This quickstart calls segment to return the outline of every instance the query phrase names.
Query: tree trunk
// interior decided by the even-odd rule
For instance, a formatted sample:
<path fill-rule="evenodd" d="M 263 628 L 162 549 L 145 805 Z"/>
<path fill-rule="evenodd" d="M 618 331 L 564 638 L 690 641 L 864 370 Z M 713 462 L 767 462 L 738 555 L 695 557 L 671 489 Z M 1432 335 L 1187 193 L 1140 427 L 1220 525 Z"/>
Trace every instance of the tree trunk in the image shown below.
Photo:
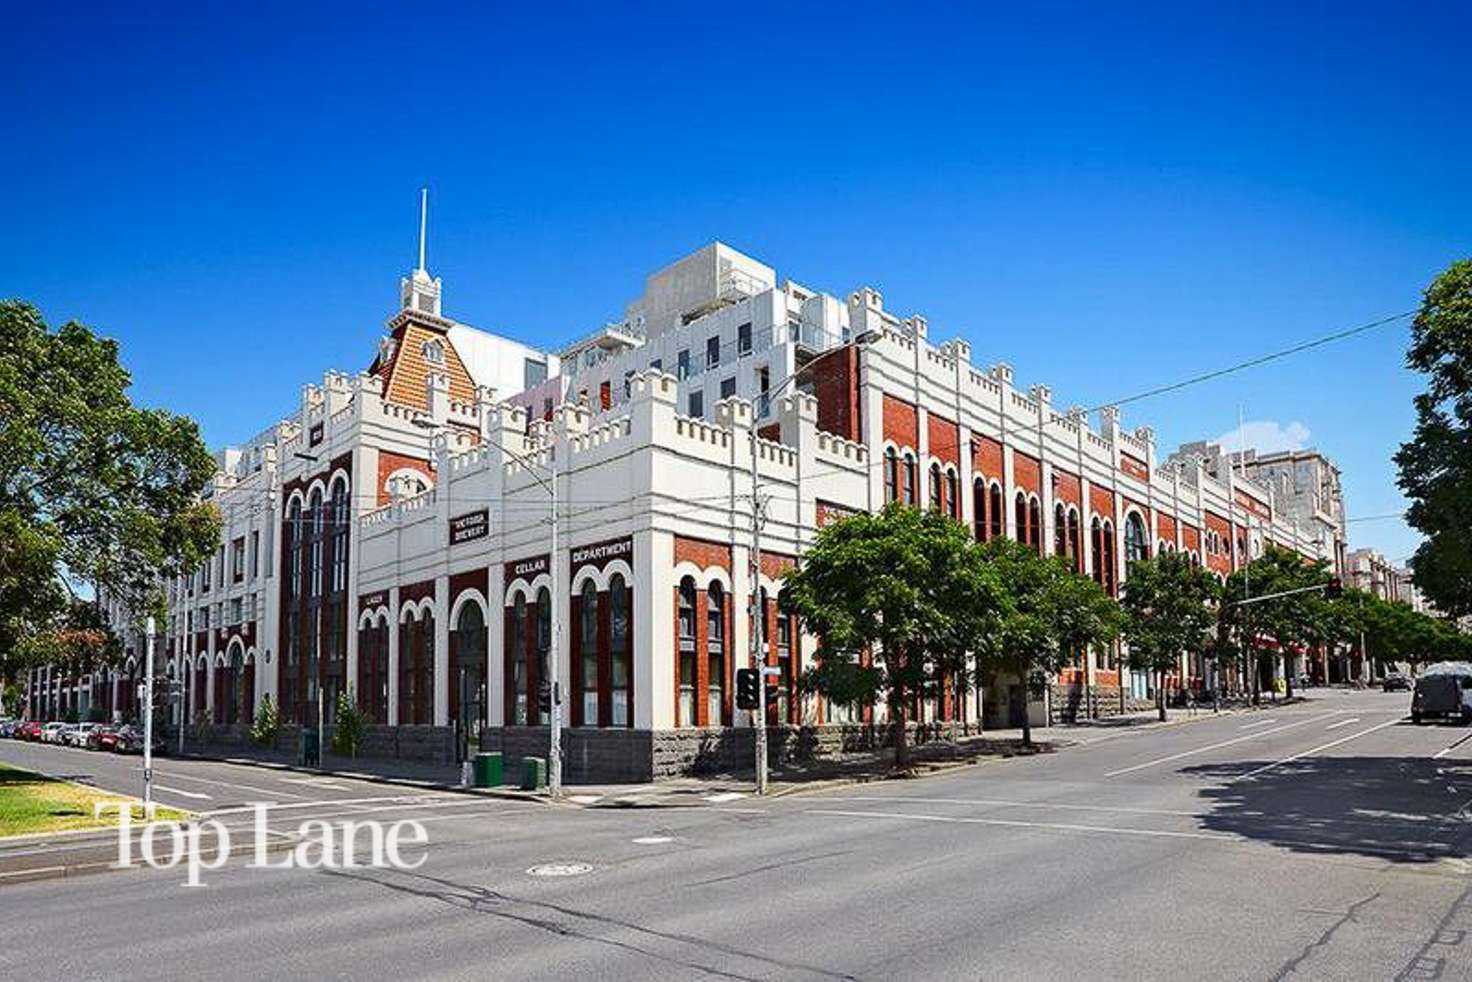
<path fill-rule="evenodd" d="M 1285 695 L 1286 699 L 1292 699 L 1294 696 L 1294 661 L 1295 656 L 1284 654 L 1285 680 Z"/>
<path fill-rule="evenodd" d="M 1025 701 L 1022 725 L 1022 746 L 1028 748 L 1032 747 L 1030 720 L 1030 715 L 1027 708 L 1027 704 Z"/>
<path fill-rule="evenodd" d="M 910 764 L 910 754 L 905 715 L 902 710 L 892 716 L 894 755 L 894 761 L 896 769 L 907 769 Z"/>
<path fill-rule="evenodd" d="M 1165 693 L 1165 671 L 1159 670 L 1156 696 L 1159 721 L 1164 722 L 1167 720 L 1167 715 Z"/>

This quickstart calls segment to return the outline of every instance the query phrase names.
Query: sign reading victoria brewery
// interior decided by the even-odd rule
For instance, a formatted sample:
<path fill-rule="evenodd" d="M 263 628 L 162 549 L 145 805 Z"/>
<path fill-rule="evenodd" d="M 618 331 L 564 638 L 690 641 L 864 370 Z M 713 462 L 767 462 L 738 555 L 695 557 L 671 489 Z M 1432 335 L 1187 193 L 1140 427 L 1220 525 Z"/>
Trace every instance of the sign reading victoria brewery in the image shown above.
<path fill-rule="evenodd" d="M 488 508 L 478 510 L 449 518 L 449 544 L 454 545 L 486 537 L 489 531 Z"/>
<path fill-rule="evenodd" d="M 324 424 L 319 422 L 312 425 L 309 430 L 309 445 L 314 446 L 320 443 L 324 436 Z"/>

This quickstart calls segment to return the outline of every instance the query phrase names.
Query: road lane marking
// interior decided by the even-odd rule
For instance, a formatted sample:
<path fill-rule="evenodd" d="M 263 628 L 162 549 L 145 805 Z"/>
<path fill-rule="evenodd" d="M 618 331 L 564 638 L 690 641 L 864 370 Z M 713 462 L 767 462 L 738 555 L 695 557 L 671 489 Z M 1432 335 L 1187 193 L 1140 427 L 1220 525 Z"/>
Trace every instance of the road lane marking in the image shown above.
<path fill-rule="evenodd" d="M 1274 768 L 1349 742 L 1358 738 L 1399 723 L 1400 719 L 1393 719 L 1311 749 L 1300 752 L 1255 769 L 1239 776 L 1235 780 L 1249 779 Z"/>
<path fill-rule="evenodd" d="M 1242 729 L 1248 729 L 1276 722 L 1276 718 L 1268 718 L 1261 720 L 1243 724 L 1238 728 Z"/>
<path fill-rule="evenodd" d="M 1330 714 L 1283 725 L 1272 729 L 1260 730 L 1232 739 L 1166 756 L 1125 768 L 1106 773 L 1104 777 L 1114 777 L 1213 750 L 1222 748 L 1246 741 L 1281 732 L 1310 723 L 1322 721 L 1335 714 Z"/>
<path fill-rule="evenodd" d="M 1444 748 L 1440 751 L 1433 755 L 1433 759 L 1440 759 L 1444 757 L 1451 751 L 1472 738 L 1472 733 L 1461 738 Z"/>
<path fill-rule="evenodd" d="M 269 789 L 213 779 L 200 778 L 174 771 L 165 773 L 161 771 L 159 775 L 175 781 L 180 780 L 225 787 L 272 796 L 285 797 L 297 799 L 306 799 L 306 795 L 279 789 Z M 142 768 L 136 769 L 141 772 Z"/>
<path fill-rule="evenodd" d="M 1325 730 L 1333 730 L 1360 721 L 1360 717 L 1352 717 L 1329 725 Z"/>
<path fill-rule="evenodd" d="M 1035 802 L 993 799 L 953 799 L 910 797 L 870 796 L 849 795 L 845 796 L 832 796 L 827 800 L 836 801 L 875 802 L 897 802 L 923 804 L 945 804 L 974 805 L 1007 808 L 1021 808 L 1119 812 L 1124 813 L 1194 818 L 1200 816 L 1200 812 L 1103 805 L 1064 803 L 1040 801 Z"/>
<path fill-rule="evenodd" d="M 344 806 L 395 803 L 404 805 L 417 804 L 429 801 L 463 801 L 465 797 L 457 795 L 446 795 L 433 797 L 421 795 L 397 795 L 350 799 L 325 799 L 313 801 L 301 801 L 282 804 L 266 801 L 259 803 L 269 805 L 271 813 L 289 810 L 327 806 L 340 807 Z M 224 808 L 205 813 L 208 817 L 213 817 L 252 812 L 255 805 L 243 805 Z"/>
<path fill-rule="evenodd" d="M 673 841 L 673 837 L 663 836 L 645 836 L 632 839 L 633 844 L 648 845 L 659 845 L 669 843 Z"/>
<path fill-rule="evenodd" d="M 945 816 L 900 813 L 814 809 L 805 813 L 824 816 L 903 820 L 939 823 L 993 826 L 1053 831 L 1107 834 L 1126 836 L 1206 840 L 1246 845 L 1252 844 L 1252 837 L 1218 832 L 1146 829 L 1049 822 L 1037 822 L 975 817 Z M 1361 852 L 1392 856 L 1442 856 L 1451 846 L 1443 841 L 1420 843 L 1407 848 L 1388 848 L 1364 841 L 1344 842 L 1327 842 L 1312 840 L 1292 840 L 1291 845 L 1341 851 L 1349 847 Z"/>
<path fill-rule="evenodd" d="M 740 792 L 725 792 L 705 796 L 703 800 L 712 804 L 720 804 L 744 798 L 746 795 Z"/>
<path fill-rule="evenodd" d="M 168 786 L 155 784 L 154 789 L 158 791 L 193 799 L 207 800 L 212 797 L 207 793 L 186 791 Z"/>

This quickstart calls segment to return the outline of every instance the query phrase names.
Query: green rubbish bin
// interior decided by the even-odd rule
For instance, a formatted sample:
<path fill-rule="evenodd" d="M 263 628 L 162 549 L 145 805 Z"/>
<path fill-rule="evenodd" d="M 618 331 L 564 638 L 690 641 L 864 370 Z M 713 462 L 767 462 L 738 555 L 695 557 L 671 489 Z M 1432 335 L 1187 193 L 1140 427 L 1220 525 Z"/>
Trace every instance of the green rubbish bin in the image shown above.
<path fill-rule="evenodd" d="M 479 752 L 474 756 L 472 766 L 474 787 L 481 788 L 497 787 L 504 783 L 503 758 L 500 752 Z"/>
<path fill-rule="evenodd" d="M 523 790 L 534 791 L 545 787 L 547 778 L 545 758 L 537 757 L 523 757 L 521 763 L 521 782 L 519 787 Z"/>
<path fill-rule="evenodd" d="M 321 767 L 321 760 L 320 735 L 315 727 L 303 727 L 300 733 L 299 765 L 305 767 Z"/>

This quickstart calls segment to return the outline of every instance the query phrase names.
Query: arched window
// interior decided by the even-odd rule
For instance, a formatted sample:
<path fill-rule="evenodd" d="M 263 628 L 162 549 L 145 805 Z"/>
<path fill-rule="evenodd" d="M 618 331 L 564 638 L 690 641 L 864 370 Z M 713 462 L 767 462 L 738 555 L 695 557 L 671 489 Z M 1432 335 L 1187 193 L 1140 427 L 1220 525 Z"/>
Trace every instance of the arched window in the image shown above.
<path fill-rule="evenodd" d="M 959 520 L 960 516 L 958 475 L 953 471 L 946 471 L 946 512 L 953 520 Z"/>
<path fill-rule="evenodd" d="M 331 591 L 337 593 L 345 590 L 349 555 L 348 557 L 349 515 L 347 483 L 339 481 L 333 488 L 331 504 L 332 539 L 332 564 Z"/>
<path fill-rule="evenodd" d="M 1091 542 L 1092 578 L 1102 586 L 1104 582 L 1104 549 L 1102 525 L 1099 519 L 1096 517 L 1091 520 Z"/>
<path fill-rule="evenodd" d="M 932 462 L 929 470 L 930 478 L 930 486 L 929 493 L 931 509 L 937 512 L 943 511 L 943 497 L 942 474 L 939 463 Z"/>
<path fill-rule="evenodd" d="M 988 539 L 987 512 L 987 496 L 984 478 L 976 477 L 973 483 L 973 518 L 974 536 L 977 541 L 984 541 Z"/>
<path fill-rule="evenodd" d="M 903 459 L 903 490 L 905 503 L 911 506 L 918 505 L 917 471 L 915 458 L 907 452 Z"/>
<path fill-rule="evenodd" d="M 697 680 L 696 623 L 696 588 L 693 578 L 686 576 L 681 581 L 679 587 L 679 675 L 678 683 L 679 699 L 679 725 L 694 726 L 697 722 L 695 697 Z"/>
<path fill-rule="evenodd" d="M 424 342 L 421 349 L 424 360 L 431 365 L 443 365 L 445 361 L 445 354 L 443 345 L 437 338 Z"/>
<path fill-rule="evenodd" d="M 632 725 L 631 695 L 632 655 L 630 642 L 629 619 L 630 603 L 629 590 L 622 574 L 614 574 L 609 581 L 609 669 L 611 706 L 610 725 L 627 727 Z"/>
<path fill-rule="evenodd" d="M 529 720 L 529 685 L 527 651 L 527 607 L 524 592 L 517 592 L 510 614 L 510 622 L 506 633 L 507 661 L 510 676 L 508 690 L 512 710 L 509 720 L 515 725 L 527 725 Z"/>
<path fill-rule="evenodd" d="M 1125 539 L 1126 565 L 1149 558 L 1149 547 L 1144 523 L 1138 512 L 1130 512 L 1126 518 Z"/>
<path fill-rule="evenodd" d="M 313 597 L 321 596 L 323 587 L 323 561 L 324 549 L 323 534 L 325 518 L 322 496 L 320 490 L 313 490 L 308 506 L 310 525 L 310 562 L 309 595 Z"/>
<path fill-rule="evenodd" d="M 593 580 L 585 580 L 580 592 L 578 627 L 579 662 L 582 699 L 581 712 L 581 723 L 586 726 L 597 725 L 599 721 L 598 702 L 598 629 L 599 595 Z"/>
<path fill-rule="evenodd" d="M 485 618 L 480 605 L 473 601 L 463 603 L 457 619 L 451 649 L 455 659 L 450 675 L 452 706 L 452 716 L 470 738 L 469 747 L 474 748 L 478 746 L 476 738 L 486 719 L 486 697 L 485 680 L 487 636 Z"/>
<path fill-rule="evenodd" d="M 1003 534 L 1003 525 L 1005 518 L 1003 503 L 1003 495 L 1001 485 L 995 482 L 991 484 L 989 495 L 989 512 L 988 516 L 989 530 L 989 538 L 1000 538 Z"/>
<path fill-rule="evenodd" d="M 708 664 L 707 725 L 718 726 L 724 723 L 725 634 L 725 609 L 723 589 L 719 583 L 712 583 L 707 590 L 707 652 Z"/>
<path fill-rule="evenodd" d="M 545 586 L 538 590 L 536 598 L 537 609 L 536 628 L 537 715 L 535 721 L 536 725 L 546 723 L 550 717 L 552 684 L 553 680 L 549 667 L 551 644 L 552 640 L 551 621 L 552 610 L 550 593 Z"/>
<path fill-rule="evenodd" d="M 365 627 L 359 630 L 359 665 L 358 696 L 359 704 L 370 723 L 384 724 L 388 723 L 388 626 L 384 623 Z"/>
<path fill-rule="evenodd" d="M 898 469 L 898 456 L 894 447 L 887 447 L 884 456 L 884 474 L 885 502 L 893 502 L 899 500 L 898 482 L 899 478 Z"/>
<path fill-rule="evenodd" d="M 1117 574 L 1115 531 L 1111 522 L 1106 520 L 1103 524 L 1102 530 L 1104 561 L 1104 575 L 1103 586 L 1110 595 L 1114 595 L 1116 590 Z"/>
<path fill-rule="evenodd" d="M 1026 543 L 1030 539 L 1027 522 L 1028 514 L 1028 507 L 1026 495 L 1020 491 L 1016 494 L 1014 502 L 1014 517 L 1015 527 L 1014 534 L 1016 541 Z"/>
<path fill-rule="evenodd" d="M 1055 555 L 1063 557 L 1070 557 L 1067 534 L 1067 516 L 1064 506 L 1060 503 L 1055 505 L 1054 516 L 1054 547 Z"/>
<path fill-rule="evenodd" d="M 302 525 L 303 519 L 301 498 L 293 498 L 288 508 L 285 525 L 283 532 L 286 552 L 289 559 L 289 576 L 287 586 L 287 595 L 290 600 L 301 595 L 303 566 L 302 545 L 304 537 Z"/>
<path fill-rule="evenodd" d="M 1028 544 L 1041 555 L 1042 551 L 1042 520 L 1041 501 L 1036 497 L 1030 497 L 1028 512 Z"/>

